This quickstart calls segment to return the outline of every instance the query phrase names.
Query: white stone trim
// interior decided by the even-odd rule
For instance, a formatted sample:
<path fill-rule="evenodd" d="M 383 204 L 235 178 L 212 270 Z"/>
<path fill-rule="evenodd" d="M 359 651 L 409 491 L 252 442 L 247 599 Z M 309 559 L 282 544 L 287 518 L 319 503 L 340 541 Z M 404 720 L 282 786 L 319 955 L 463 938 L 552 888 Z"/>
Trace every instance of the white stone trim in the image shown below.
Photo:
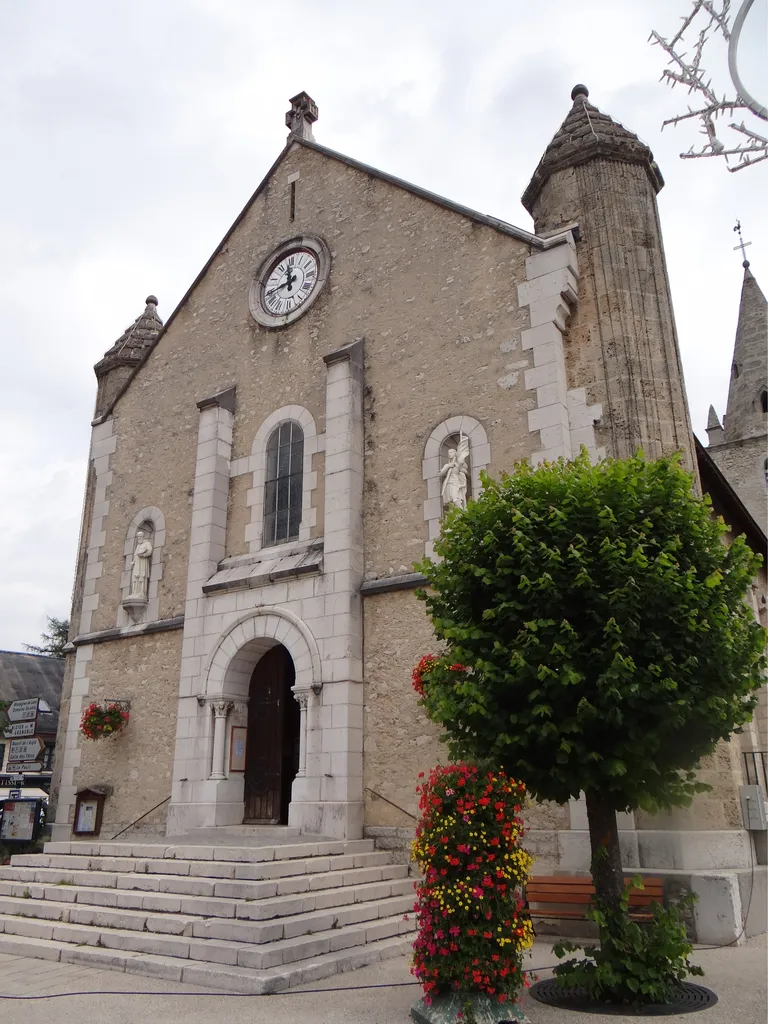
<path fill-rule="evenodd" d="M 294 421 L 301 427 L 304 435 L 303 465 L 302 514 L 298 541 L 309 541 L 311 528 L 316 524 L 317 510 L 312 505 L 312 494 L 317 486 L 317 473 L 312 471 L 312 456 L 325 448 L 325 435 L 318 435 L 314 418 L 306 408 L 293 404 L 277 409 L 264 420 L 255 436 L 250 457 L 234 460 L 231 467 L 231 476 L 238 476 L 248 472 L 252 473 L 252 483 L 245 500 L 251 511 L 251 522 L 245 527 L 245 537 L 250 555 L 263 550 L 262 540 L 264 511 L 264 491 L 266 475 L 267 443 L 273 431 L 283 422 Z M 268 545 L 275 548 L 283 545 Z"/>
<path fill-rule="evenodd" d="M 95 473 L 95 484 L 93 496 L 91 527 L 87 543 L 87 552 L 83 588 L 83 596 L 78 633 L 82 635 L 91 632 L 93 612 L 99 607 L 99 595 L 97 589 L 97 580 L 101 577 L 103 570 L 101 554 L 106 538 L 104 526 L 111 502 L 107 498 L 107 492 L 112 482 L 113 474 L 109 467 L 110 457 L 116 451 L 117 439 L 114 433 L 114 420 L 110 419 L 92 428 L 92 433 L 90 457 Z"/>
<path fill-rule="evenodd" d="M 480 474 L 487 469 L 491 461 L 491 450 L 485 429 L 480 421 L 468 415 L 455 415 L 444 420 L 433 429 L 425 445 L 422 463 L 422 477 L 427 486 L 427 493 L 423 503 L 424 519 L 428 527 L 428 538 L 425 544 L 425 555 L 433 558 L 433 543 L 440 532 L 443 511 L 442 506 L 440 468 L 440 451 L 445 440 L 452 435 L 463 433 L 469 438 L 470 446 L 471 492 L 473 496 L 479 495 L 482 489 Z"/>
<path fill-rule="evenodd" d="M 90 665 L 93 655 L 94 645 L 83 645 L 76 648 L 68 716 L 64 736 L 63 750 L 56 754 L 62 758 L 62 763 L 55 822 L 52 826 L 52 838 L 57 841 L 66 841 L 71 837 L 72 825 L 69 819 L 76 800 L 75 770 L 80 766 L 82 751 L 79 745 L 80 723 L 83 709 L 87 702 L 90 688 Z"/>
<path fill-rule="evenodd" d="M 309 691 L 311 687 L 322 683 L 322 663 L 317 642 L 305 623 L 291 610 L 277 606 L 263 605 L 236 619 L 222 635 L 208 659 L 203 673 L 204 688 L 200 696 L 209 699 L 247 700 L 251 674 L 255 665 L 264 652 L 279 643 L 286 647 L 294 663 L 296 691 Z"/>
<path fill-rule="evenodd" d="M 518 286 L 518 305 L 529 307 L 531 328 L 521 331 L 522 350 L 532 350 L 535 365 L 525 371 L 525 388 L 536 392 L 537 407 L 528 413 L 529 432 L 539 431 L 541 447 L 529 458 L 533 465 L 562 458 L 569 459 L 578 453 L 582 445 L 586 447 L 593 462 L 604 456 L 605 451 L 596 447 L 594 424 L 602 416 L 602 408 L 599 404 L 588 406 L 585 388 L 568 389 L 563 338 L 563 333 L 572 308 L 576 304 L 578 288 L 578 266 L 575 244 L 570 233 L 560 245 L 532 255 L 526 259 L 526 281 Z"/>
<path fill-rule="evenodd" d="M 117 614 L 117 627 L 127 630 L 147 622 L 159 620 L 159 584 L 163 574 L 164 555 L 163 553 L 166 540 L 165 518 L 163 512 L 154 505 L 143 509 L 134 516 L 128 528 L 124 545 L 124 568 L 120 579 L 121 599 Z M 136 533 L 141 525 L 147 522 L 151 523 L 153 528 L 151 563 L 147 606 L 138 623 L 134 621 L 122 606 L 122 601 L 129 597 L 131 581 L 131 566 L 135 544 Z"/>

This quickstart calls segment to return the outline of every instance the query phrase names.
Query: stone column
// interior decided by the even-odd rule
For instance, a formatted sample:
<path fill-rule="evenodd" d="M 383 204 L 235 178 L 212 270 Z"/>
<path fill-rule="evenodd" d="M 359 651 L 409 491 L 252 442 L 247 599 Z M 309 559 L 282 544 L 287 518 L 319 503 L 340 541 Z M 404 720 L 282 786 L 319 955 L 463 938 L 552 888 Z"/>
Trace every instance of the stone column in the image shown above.
<path fill-rule="evenodd" d="M 306 774 L 307 750 L 307 712 L 309 700 L 309 691 L 302 691 L 294 692 L 294 696 L 300 707 L 300 733 L 299 766 L 296 774 L 296 778 L 304 778 Z"/>
<path fill-rule="evenodd" d="M 323 572 L 325 577 L 324 606 L 328 628 L 318 640 L 322 665 L 322 693 L 308 708 L 305 775 L 295 780 L 288 823 L 330 837 L 352 839 L 363 836 L 363 781 L 362 774 L 363 718 L 362 617 L 360 589 L 363 569 L 363 341 L 357 341 L 323 357 L 327 367 L 324 538 Z"/>
<path fill-rule="evenodd" d="M 213 780 L 222 780 L 226 778 L 225 763 L 226 741 L 226 728 L 228 716 L 234 705 L 232 701 L 216 701 L 211 705 L 214 715 L 214 730 L 212 760 L 212 769 L 209 778 Z"/>
<path fill-rule="evenodd" d="M 191 828 L 241 823 L 243 778 L 227 777 L 223 766 L 226 719 L 218 716 L 214 719 L 214 758 L 211 762 L 210 741 L 211 716 L 204 702 L 201 708 L 197 697 L 214 696 L 224 699 L 223 694 L 203 694 L 203 669 L 216 637 L 205 631 L 205 612 L 209 600 L 203 593 L 203 585 L 216 571 L 225 554 L 228 494 L 235 401 L 235 390 L 231 389 L 198 402 L 199 418 L 194 489 L 189 547 L 184 629 L 183 634 L 172 795 L 168 816 L 167 832 L 171 835 L 185 833 Z"/>

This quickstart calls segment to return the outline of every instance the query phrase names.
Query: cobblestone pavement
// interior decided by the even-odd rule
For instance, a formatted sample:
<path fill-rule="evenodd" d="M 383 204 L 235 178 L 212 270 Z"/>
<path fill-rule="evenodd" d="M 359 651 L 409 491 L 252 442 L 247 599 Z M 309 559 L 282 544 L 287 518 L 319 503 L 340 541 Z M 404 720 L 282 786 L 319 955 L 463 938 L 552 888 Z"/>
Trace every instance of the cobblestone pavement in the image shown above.
<path fill-rule="evenodd" d="M 219 992 L 206 995 L 205 989 L 110 971 L 6 955 L 0 958 L 0 1018 L 4 1024 L 107 1024 L 171 1024 L 183 1019 L 184 1024 L 210 1024 L 211 1020 L 225 1019 L 230 1024 L 405 1024 L 409 1021 L 409 1011 L 420 990 L 410 983 L 408 960 L 404 957 L 324 980 L 280 996 L 232 996 Z M 690 1015 L 665 1017 L 664 1021 L 709 1024 L 766 1024 L 766 936 L 758 936 L 739 948 L 696 951 L 691 959 L 705 967 L 706 977 L 698 980 L 718 993 L 719 1003 L 699 1018 Z M 597 1024 L 602 1019 L 613 1024 L 636 1024 L 638 1018 L 627 1016 L 605 1017 L 553 1009 L 526 998 L 524 1008 L 533 1024 Z M 554 962 L 548 943 L 536 943 L 529 965 L 547 976 L 546 967 Z M 12 996 L 36 996 L 32 999 L 1 998 Z"/>

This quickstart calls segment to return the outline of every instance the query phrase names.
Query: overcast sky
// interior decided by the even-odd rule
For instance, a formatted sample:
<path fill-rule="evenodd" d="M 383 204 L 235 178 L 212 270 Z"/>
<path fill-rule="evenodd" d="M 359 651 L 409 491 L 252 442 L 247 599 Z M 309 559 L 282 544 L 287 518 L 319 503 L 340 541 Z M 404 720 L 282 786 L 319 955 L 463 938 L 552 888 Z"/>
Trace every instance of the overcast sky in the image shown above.
<path fill-rule="evenodd" d="M 306 89 L 318 104 L 317 141 L 460 202 L 530 229 L 533 225 L 518 200 L 542 152 L 569 110 L 572 85 L 585 82 L 593 103 L 640 135 L 652 147 L 667 182 L 659 201 L 694 430 L 703 438 L 708 403 L 723 413 L 742 275 L 732 224 L 741 217 L 754 273 L 768 290 L 768 162 L 731 175 L 722 160 L 679 160 L 677 155 L 699 141 L 694 125 L 661 131 L 662 120 L 685 109 L 687 95 L 658 83 L 665 55 L 646 41 L 652 28 L 671 36 L 691 0 L 420 0 L 392 0 L 376 5 L 358 0 L 67 0 L 0 2 L 0 330 L 4 368 L 0 434 L 0 649 L 37 641 L 47 615 L 68 616 L 95 389 L 92 366 L 143 308 L 145 295 L 155 292 L 165 321 L 283 146 L 288 97 Z M 768 0 L 757 0 L 748 22 L 743 71 L 752 92 L 768 93 L 759 58 L 765 55 Z M 720 93 L 727 88 L 724 45 L 714 40 L 708 59 Z"/>

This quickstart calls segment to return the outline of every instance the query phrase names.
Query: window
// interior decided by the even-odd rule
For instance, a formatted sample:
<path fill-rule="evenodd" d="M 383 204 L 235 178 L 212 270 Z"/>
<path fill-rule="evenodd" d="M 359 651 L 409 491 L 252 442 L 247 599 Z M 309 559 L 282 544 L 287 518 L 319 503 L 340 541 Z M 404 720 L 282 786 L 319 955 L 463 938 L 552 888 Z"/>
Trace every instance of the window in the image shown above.
<path fill-rule="evenodd" d="M 732 379 L 737 379 L 739 376 L 739 368 L 735 361 L 732 365 Z"/>
<path fill-rule="evenodd" d="M 267 444 L 267 458 L 265 487 L 263 547 L 298 539 L 302 515 L 303 461 L 304 436 L 301 427 L 293 421 L 287 421 L 280 424 L 271 434 Z"/>
<path fill-rule="evenodd" d="M 764 472 L 765 484 L 768 489 L 768 458 L 766 458 L 764 462 Z"/>
<path fill-rule="evenodd" d="M 768 413 L 768 391 L 765 389 L 763 389 L 760 395 L 760 404 L 763 415 L 764 414 Z"/>
<path fill-rule="evenodd" d="M 42 771 L 52 771 L 55 751 L 55 745 L 47 742 L 42 753 Z"/>

